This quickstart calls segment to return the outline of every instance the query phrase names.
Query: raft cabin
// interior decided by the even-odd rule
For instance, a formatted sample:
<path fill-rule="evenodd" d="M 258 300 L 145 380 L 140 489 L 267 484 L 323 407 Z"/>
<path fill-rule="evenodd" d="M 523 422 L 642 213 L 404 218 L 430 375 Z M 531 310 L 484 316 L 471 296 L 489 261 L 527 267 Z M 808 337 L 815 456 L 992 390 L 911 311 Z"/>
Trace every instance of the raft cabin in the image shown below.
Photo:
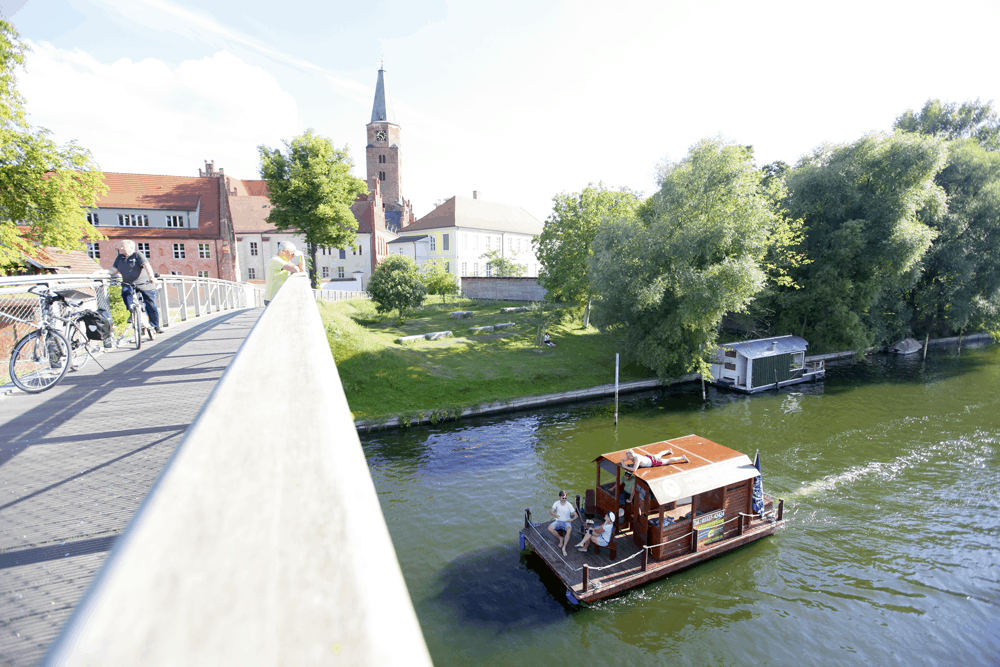
<path fill-rule="evenodd" d="M 585 507 L 581 510 L 577 496 L 578 519 L 572 523 L 573 536 L 564 557 L 548 529 L 550 522 L 533 523 L 530 508 L 525 510 L 525 526 L 520 532 L 521 551 L 536 554 L 567 587 L 567 598 L 573 603 L 587 603 L 615 595 L 773 534 L 783 525 L 783 500 L 764 495 L 760 468 L 744 454 L 696 435 L 690 435 L 631 449 L 636 453 L 662 464 L 639 468 L 634 476 L 622 467 L 629 450 L 610 452 L 596 457 L 596 488 L 586 491 Z M 583 517 L 594 516 L 599 522 L 610 513 L 615 518 L 611 540 L 607 546 L 590 545 L 585 554 L 571 547 L 584 539 Z"/>
<path fill-rule="evenodd" d="M 802 337 L 787 335 L 721 345 L 711 366 L 711 382 L 718 386 L 748 393 L 754 393 L 793 384 L 820 379 L 825 376 L 825 365 L 823 361 L 805 362 L 805 352 L 808 344 Z"/>

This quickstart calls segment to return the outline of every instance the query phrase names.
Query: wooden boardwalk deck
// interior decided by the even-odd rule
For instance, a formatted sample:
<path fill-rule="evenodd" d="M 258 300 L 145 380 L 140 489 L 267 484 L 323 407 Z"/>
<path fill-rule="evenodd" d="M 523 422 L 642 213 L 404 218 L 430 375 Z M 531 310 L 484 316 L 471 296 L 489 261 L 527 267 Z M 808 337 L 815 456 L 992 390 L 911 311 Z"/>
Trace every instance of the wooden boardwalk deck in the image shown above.
<path fill-rule="evenodd" d="M 700 550 L 661 561 L 649 558 L 646 571 L 642 570 L 642 549 L 635 544 L 631 530 L 616 534 L 617 556 L 612 562 L 608 548 L 601 548 L 599 555 L 594 553 L 592 548 L 585 554 L 572 547 L 581 539 L 579 523 L 574 523 L 574 537 L 567 548 L 567 556 L 563 556 L 554 537 L 548 531 L 549 522 L 534 524 L 519 531 L 536 554 L 545 562 L 580 602 L 591 602 L 612 596 L 706 560 L 774 533 L 783 525 L 782 521 L 776 522 L 754 519 L 740 536 L 735 530 L 728 533 L 726 538 Z M 583 565 L 589 566 L 588 591 L 583 588 Z"/>

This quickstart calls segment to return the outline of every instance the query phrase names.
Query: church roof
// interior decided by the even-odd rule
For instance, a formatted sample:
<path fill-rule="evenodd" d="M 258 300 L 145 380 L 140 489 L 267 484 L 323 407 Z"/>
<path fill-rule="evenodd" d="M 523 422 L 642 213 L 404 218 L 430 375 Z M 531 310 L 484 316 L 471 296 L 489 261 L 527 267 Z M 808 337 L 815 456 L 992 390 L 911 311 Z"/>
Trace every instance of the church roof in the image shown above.
<path fill-rule="evenodd" d="M 535 235 L 540 235 L 544 224 L 521 207 L 458 196 L 454 196 L 412 224 L 402 229 L 401 233 L 405 235 L 411 232 L 450 227 Z"/>
<path fill-rule="evenodd" d="M 396 123 L 390 99 L 385 95 L 384 73 L 384 69 L 379 69 L 376 87 L 371 122 L 383 122 Z"/>

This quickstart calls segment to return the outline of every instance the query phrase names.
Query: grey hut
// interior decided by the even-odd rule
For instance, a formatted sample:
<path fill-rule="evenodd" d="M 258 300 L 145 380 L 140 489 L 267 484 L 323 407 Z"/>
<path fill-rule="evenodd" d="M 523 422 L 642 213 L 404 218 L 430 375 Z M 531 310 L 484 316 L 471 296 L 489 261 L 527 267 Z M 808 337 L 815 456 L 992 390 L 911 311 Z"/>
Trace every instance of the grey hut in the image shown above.
<path fill-rule="evenodd" d="M 717 351 L 715 360 L 711 365 L 711 380 L 713 384 L 748 393 L 752 393 L 800 382 L 815 380 L 826 375 L 823 361 L 806 364 L 805 353 L 809 343 L 799 336 L 788 335 L 721 345 Z"/>

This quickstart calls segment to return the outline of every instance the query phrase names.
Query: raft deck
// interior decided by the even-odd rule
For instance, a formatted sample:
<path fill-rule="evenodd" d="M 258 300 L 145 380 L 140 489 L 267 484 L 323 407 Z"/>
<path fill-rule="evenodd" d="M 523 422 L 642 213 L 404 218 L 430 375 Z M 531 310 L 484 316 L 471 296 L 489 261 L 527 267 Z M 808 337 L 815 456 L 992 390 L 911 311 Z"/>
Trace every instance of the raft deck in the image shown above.
<path fill-rule="evenodd" d="M 614 537 L 617 550 L 616 559 L 612 561 L 607 547 L 601 547 L 599 554 L 595 554 L 592 547 L 585 553 L 579 551 L 573 546 L 582 539 L 578 522 L 574 524 L 574 533 L 564 557 L 548 527 L 552 522 L 532 523 L 520 531 L 525 540 L 580 602 L 589 603 L 612 596 L 704 561 L 774 533 L 783 525 L 783 503 L 779 500 L 778 511 L 773 513 L 774 500 L 765 494 L 764 516 L 775 514 L 776 520 L 757 517 L 745 519 L 741 535 L 738 524 L 726 529 L 723 539 L 706 546 L 699 546 L 697 550 L 662 560 L 657 560 L 648 556 L 643 570 L 643 548 L 636 545 L 631 530 L 616 533 Z M 588 585 L 584 590 L 584 564 L 588 569 L 587 573 Z"/>

